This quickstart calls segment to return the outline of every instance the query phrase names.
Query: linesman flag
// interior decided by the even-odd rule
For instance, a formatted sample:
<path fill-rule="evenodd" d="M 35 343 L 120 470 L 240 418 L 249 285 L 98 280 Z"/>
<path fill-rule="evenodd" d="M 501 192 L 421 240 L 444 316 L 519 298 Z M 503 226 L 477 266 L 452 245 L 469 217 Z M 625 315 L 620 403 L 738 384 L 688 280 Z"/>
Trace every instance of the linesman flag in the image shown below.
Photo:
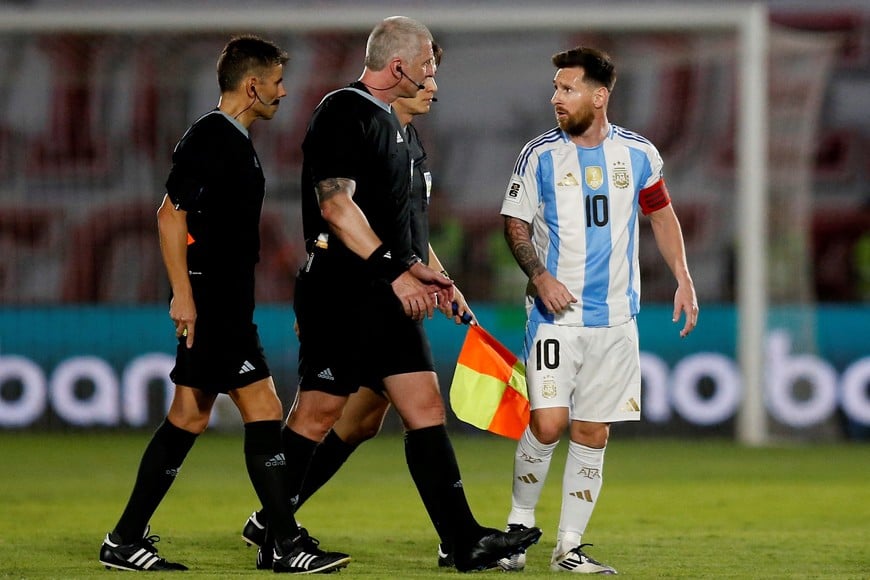
<path fill-rule="evenodd" d="M 512 353 L 479 325 L 469 326 L 464 344 L 460 352 L 450 390 L 451 407 L 458 418 L 479 428 L 510 438 L 519 439 L 529 422 L 529 403 L 523 363 Z"/>

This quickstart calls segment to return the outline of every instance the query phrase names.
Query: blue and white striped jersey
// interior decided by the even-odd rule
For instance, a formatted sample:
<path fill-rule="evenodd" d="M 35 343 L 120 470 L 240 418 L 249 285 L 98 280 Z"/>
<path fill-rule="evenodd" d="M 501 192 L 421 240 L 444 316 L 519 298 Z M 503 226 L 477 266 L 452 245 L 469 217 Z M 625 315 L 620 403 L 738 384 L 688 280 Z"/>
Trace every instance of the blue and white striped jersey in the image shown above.
<path fill-rule="evenodd" d="M 640 305 L 640 277 L 638 251 L 638 210 L 649 213 L 667 205 L 669 200 L 662 174 L 663 162 L 656 148 L 640 135 L 611 124 L 609 134 L 601 144 L 593 148 L 576 146 L 558 126 L 528 142 L 520 153 L 502 204 L 501 214 L 518 218 L 532 225 L 532 242 L 539 258 L 550 273 L 566 286 L 579 301 L 558 315 L 549 314 L 539 301 L 527 295 L 526 304 L 530 322 L 603 327 L 621 324 L 637 315 Z"/>

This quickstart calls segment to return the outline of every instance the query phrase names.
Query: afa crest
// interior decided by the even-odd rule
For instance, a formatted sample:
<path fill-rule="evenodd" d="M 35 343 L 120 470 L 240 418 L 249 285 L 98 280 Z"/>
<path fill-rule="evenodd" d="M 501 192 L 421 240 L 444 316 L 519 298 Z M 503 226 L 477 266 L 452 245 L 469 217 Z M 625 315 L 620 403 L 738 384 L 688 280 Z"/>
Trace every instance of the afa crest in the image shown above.
<path fill-rule="evenodd" d="M 614 164 L 612 172 L 612 182 L 615 188 L 624 189 L 630 186 L 630 180 L 629 173 L 624 163 L 618 162 Z"/>
<path fill-rule="evenodd" d="M 541 395 L 542 393 L 543 398 L 550 399 L 556 397 L 557 393 L 557 388 L 556 383 L 554 378 L 550 376 L 546 376 L 543 381 Z"/>

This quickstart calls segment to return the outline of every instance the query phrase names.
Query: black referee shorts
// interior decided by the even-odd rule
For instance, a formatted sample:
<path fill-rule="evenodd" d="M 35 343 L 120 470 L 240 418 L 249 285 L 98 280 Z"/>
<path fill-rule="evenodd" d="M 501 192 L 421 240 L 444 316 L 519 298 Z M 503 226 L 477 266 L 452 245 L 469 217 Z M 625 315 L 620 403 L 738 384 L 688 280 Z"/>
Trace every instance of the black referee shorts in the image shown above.
<path fill-rule="evenodd" d="M 299 373 L 299 389 L 304 390 L 316 390 L 342 396 L 355 392 L 361 385 L 377 387 L 385 377 L 412 372 L 435 371 L 431 349 L 422 324 L 407 317 L 389 285 L 363 282 L 361 288 L 353 290 L 349 280 L 333 280 L 322 274 L 317 276 L 304 275 L 297 278 L 294 307 L 300 330 Z"/>
<path fill-rule="evenodd" d="M 186 337 L 179 337 L 176 356 L 176 364 L 169 376 L 176 385 L 188 386 L 212 393 L 223 393 L 246 386 L 271 376 L 271 371 L 267 363 L 259 337 L 256 325 L 251 322 L 238 322 L 222 320 L 213 321 L 207 313 L 198 312 L 193 346 L 190 350 L 185 345 Z"/>

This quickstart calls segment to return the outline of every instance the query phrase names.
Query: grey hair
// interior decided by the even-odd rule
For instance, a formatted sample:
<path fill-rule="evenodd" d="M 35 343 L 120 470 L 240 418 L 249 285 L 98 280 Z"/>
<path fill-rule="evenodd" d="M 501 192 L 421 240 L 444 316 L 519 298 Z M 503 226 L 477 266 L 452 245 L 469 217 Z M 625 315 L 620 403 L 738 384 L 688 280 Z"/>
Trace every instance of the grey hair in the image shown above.
<path fill-rule="evenodd" d="M 398 57 L 408 61 L 417 56 L 420 40 L 432 41 L 432 35 L 428 28 L 419 21 L 403 16 L 394 16 L 385 19 L 374 28 L 368 38 L 366 48 L 365 65 L 369 70 L 380 71 L 385 67 L 391 59 Z"/>

